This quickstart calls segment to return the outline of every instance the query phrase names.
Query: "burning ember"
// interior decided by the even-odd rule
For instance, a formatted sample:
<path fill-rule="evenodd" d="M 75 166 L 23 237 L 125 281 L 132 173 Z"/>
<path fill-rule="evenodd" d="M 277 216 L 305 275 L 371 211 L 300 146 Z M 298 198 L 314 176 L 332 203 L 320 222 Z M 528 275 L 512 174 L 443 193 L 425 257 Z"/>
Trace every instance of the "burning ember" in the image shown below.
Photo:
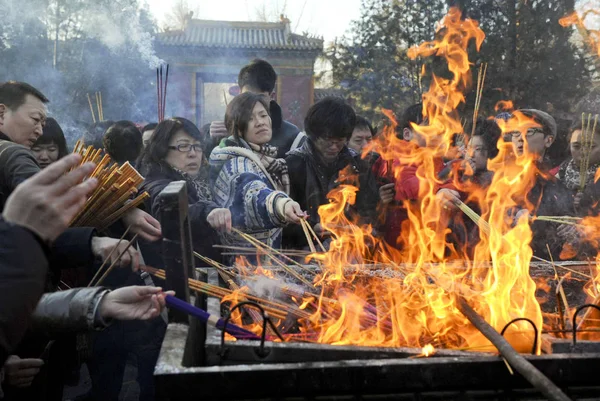
<path fill-rule="evenodd" d="M 428 357 L 434 353 L 435 351 L 434 347 L 430 344 L 427 344 L 422 350 L 422 354 L 426 357 Z"/>

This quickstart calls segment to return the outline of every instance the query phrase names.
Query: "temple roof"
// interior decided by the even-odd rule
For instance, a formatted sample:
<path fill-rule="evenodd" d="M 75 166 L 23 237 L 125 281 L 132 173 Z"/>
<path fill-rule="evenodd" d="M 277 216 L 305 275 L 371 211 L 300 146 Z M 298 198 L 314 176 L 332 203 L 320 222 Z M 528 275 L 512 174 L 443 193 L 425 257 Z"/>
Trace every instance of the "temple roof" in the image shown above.
<path fill-rule="evenodd" d="M 322 51 L 324 40 L 291 33 L 289 21 L 285 20 L 276 23 L 258 22 L 243 22 L 221 21 L 190 19 L 183 30 L 162 32 L 158 35 L 158 39 L 161 44 L 171 46 L 188 46 L 212 48 L 233 48 L 287 50 L 313 50 Z"/>

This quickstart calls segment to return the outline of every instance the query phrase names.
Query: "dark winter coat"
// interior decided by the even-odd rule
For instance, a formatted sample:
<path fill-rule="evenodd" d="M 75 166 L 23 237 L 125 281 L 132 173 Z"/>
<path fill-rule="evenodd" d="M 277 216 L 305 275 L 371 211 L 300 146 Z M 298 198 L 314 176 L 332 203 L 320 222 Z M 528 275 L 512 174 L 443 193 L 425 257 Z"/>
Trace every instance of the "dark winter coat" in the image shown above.
<path fill-rule="evenodd" d="M 31 324 L 27 334 L 22 343 L 13 353 L 22 358 L 42 358 L 45 362 L 30 387 L 24 388 L 5 386 L 5 400 L 62 400 L 63 375 L 66 364 L 64 359 L 69 356 L 70 349 L 65 344 L 66 335 L 72 335 L 94 329 L 104 329 L 108 324 L 102 320 L 98 312 L 100 303 L 107 290 L 102 287 L 84 287 L 44 294 L 39 301 L 31 317 Z M 62 350 L 61 354 L 56 354 L 58 349 Z"/>
<path fill-rule="evenodd" d="M 7 357 L 12 354 L 22 339 L 31 321 L 31 316 L 44 290 L 48 265 L 48 258 L 49 250 L 38 237 L 28 230 L 8 223 L 0 219 L 0 265 L 0 365 L 3 365 Z"/>
<path fill-rule="evenodd" d="M 320 222 L 318 211 L 320 206 L 328 203 L 327 194 L 337 186 L 341 184 L 338 180 L 340 171 L 350 165 L 352 172 L 358 174 L 359 179 L 357 196 L 355 205 L 349 210 L 351 215 L 360 217 L 360 223 L 376 223 L 376 210 L 379 200 L 378 187 L 370 166 L 357 154 L 345 146 L 332 164 L 325 163 L 318 154 L 311 140 L 307 139 L 302 146 L 289 152 L 286 157 L 290 179 L 291 192 L 290 197 L 300 204 L 301 209 L 309 213 L 308 222 L 313 226 Z M 307 245 L 306 239 L 300 226 L 290 226 L 284 229 L 283 247 L 292 248 L 302 248 Z"/>
<path fill-rule="evenodd" d="M 207 223 L 207 218 L 208 214 L 218 207 L 212 200 L 203 199 L 197 192 L 193 185 L 187 182 L 188 204 L 188 214 L 191 227 L 192 238 L 195 251 L 214 260 L 220 261 L 220 251 L 212 247 L 218 243 L 219 234 Z M 147 191 L 151 197 L 146 201 L 146 210 L 154 217 L 160 221 L 161 207 L 158 196 L 167 185 L 174 181 L 180 181 L 185 179 L 180 174 L 165 164 L 153 166 L 145 175 L 145 180 L 139 191 Z M 144 248 L 149 248 L 142 250 L 147 263 L 155 267 L 163 267 L 162 254 L 160 242 L 150 244 L 145 244 Z M 203 265 L 200 261 L 196 259 L 196 265 Z"/>
<path fill-rule="evenodd" d="M 527 197 L 528 202 L 533 205 L 538 205 L 534 211 L 534 215 L 539 216 L 574 216 L 573 199 L 571 193 L 567 188 L 544 168 L 544 166 L 540 166 L 540 171 L 537 175 L 535 184 L 528 194 Z M 531 245 L 534 255 L 545 259 L 549 259 L 548 250 L 546 244 L 549 246 L 553 258 L 557 260 L 565 242 L 555 233 L 560 226 L 555 223 L 534 220 L 531 226 L 533 237 Z"/>

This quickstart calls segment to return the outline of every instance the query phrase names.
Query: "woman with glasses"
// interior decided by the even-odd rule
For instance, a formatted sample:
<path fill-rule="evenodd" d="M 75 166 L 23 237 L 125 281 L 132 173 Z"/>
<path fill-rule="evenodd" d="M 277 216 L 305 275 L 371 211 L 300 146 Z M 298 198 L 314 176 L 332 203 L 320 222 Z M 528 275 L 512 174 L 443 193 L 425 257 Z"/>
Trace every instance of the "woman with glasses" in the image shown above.
<path fill-rule="evenodd" d="M 264 96 L 248 92 L 237 96 L 229 103 L 225 116 L 225 125 L 230 136 L 222 140 L 220 145 L 212 151 L 210 158 L 210 179 L 214 200 L 219 206 L 228 208 L 231 212 L 233 226 L 273 248 L 279 248 L 281 244 L 281 236 L 283 227 L 290 223 L 299 223 L 304 214 L 299 205 L 289 196 L 290 186 L 287 166 L 284 159 L 277 158 L 278 148 L 268 145 L 272 135 L 272 122 L 270 117 L 268 100 Z M 222 242 L 230 245 L 251 247 L 248 242 L 235 233 L 230 234 L 221 232 Z"/>
<path fill-rule="evenodd" d="M 182 180 L 186 182 L 189 204 L 188 212 L 192 229 L 192 236 L 196 252 L 213 259 L 219 259 L 219 252 L 214 249 L 215 240 L 218 236 L 215 231 L 229 231 L 231 227 L 231 215 L 228 209 L 219 207 L 212 199 L 211 191 L 208 181 L 208 163 L 203 151 L 208 139 L 203 137 L 197 127 L 190 121 L 184 118 L 175 117 L 161 122 L 156 127 L 150 141 L 140 157 L 139 164 L 140 172 L 146 178 L 141 190 L 149 191 L 150 196 L 147 206 L 153 216 L 158 219 L 161 211 L 161 206 L 158 201 L 158 195 L 170 182 Z"/>

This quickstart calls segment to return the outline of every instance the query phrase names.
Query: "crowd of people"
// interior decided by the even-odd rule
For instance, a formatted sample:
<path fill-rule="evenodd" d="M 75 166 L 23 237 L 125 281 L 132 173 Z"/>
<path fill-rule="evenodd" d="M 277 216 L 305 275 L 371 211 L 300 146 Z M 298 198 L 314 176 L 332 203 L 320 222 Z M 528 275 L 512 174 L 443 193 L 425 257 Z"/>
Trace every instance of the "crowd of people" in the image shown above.
<path fill-rule="evenodd" d="M 102 121 L 91 126 L 81 138 L 86 145 L 104 149 L 114 163 L 134 165 L 145 179 L 141 189 L 151 195 L 144 206 L 130 212 L 102 234 L 94 228 L 68 228 L 69 223 L 97 183 L 92 179 L 81 181 L 94 167 L 88 164 L 69 170 L 79 162 L 79 155 L 71 155 L 59 122 L 47 116 L 47 97 L 27 83 L 11 81 L 0 84 L 0 203 L 2 207 L 0 265 L 2 306 L 0 340 L 3 398 L 8 399 L 62 399 L 63 384 L 77 379 L 78 361 L 85 352 L 93 389 L 80 400 L 118 400 L 127 361 L 134 354 L 141 400 L 153 400 L 153 372 L 167 324 L 160 315 L 165 295 L 160 288 L 144 286 L 138 270 L 142 264 L 162 268 L 159 194 L 172 181 L 186 182 L 194 251 L 216 261 L 231 265 L 235 260 L 221 254 L 223 247 L 250 247 L 238 230 L 276 249 L 307 249 L 308 243 L 299 221 L 305 219 L 326 242 L 327 234 L 320 223 L 319 207 L 328 203 L 328 193 L 349 178 L 340 172 L 349 170 L 358 189 L 355 202 L 344 210 L 351 221 L 367 225 L 390 247 L 401 249 L 409 245 L 400 236 L 408 218 L 407 207 L 421 202 L 423 195 L 419 165 L 400 156 L 389 160 L 365 149 L 379 133 L 342 98 L 328 97 L 312 105 L 304 118 L 304 132 L 283 119 L 281 107 L 272 99 L 278 75 L 268 61 L 256 59 L 240 70 L 238 81 L 241 93 L 228 104 L 224 119 L 199 128 L 192 121 L 177 116 L 141 127 L 130 121 Z M 600 135 L 595 131 L 591 145 L 583 143 L 581 123 L 573 126 L 568 134 L 571 156 L 564 161 L 551 160 L 548 153 L 559 134 L 554 118 L 541 110 L 525 109 L 517 111 L 533 121 L 527 129 L 502 132 L 499 122 L 511 121 L 515 113 L 507 113 L 478 121 L 469 141 L 449 156 L 435 158 L 436 195 L 448 214 L 449 243 L 455 243 L 469 259 L 479 238 L 476 224 L 462 218 L 455 206 L 460 200 L 479 210 L 472 202 L 472 187 L 485 191 L 495 174 L 488 169 L 489 161 L 498 155 L 500 143 L 512 142 L 514 155 L 529 154 L 535 161 L 537 173 L 514 215 L 577 216 L 596 215 L 599 190 L 594 177 L 600 161 Z M 537 256 L 558 258 L 565 243 L 577 243 L 578 233 L 570 226 L 557 226 L 552 222 L 534 221 L 532 249 Z M 395 135 L 413 150 L 437 145 L 418 128 L 428 124 L 421 103 L 396 112 Z M 126 253 L 117 262 L 122 268 L 111 272 L 101 288 L 85 288 L 101 263 L 117 254 L 115 248 Z M 585 190 L 580 189 L 580 168 L 584 145 L 588 147 L 589 168 Z M 130 237 L 138 234 L 137 246 L 128 248 L 118 240 L 128 227 Z M 103 329 L 85 337 L 73 334 L 90 329 Z"/>

